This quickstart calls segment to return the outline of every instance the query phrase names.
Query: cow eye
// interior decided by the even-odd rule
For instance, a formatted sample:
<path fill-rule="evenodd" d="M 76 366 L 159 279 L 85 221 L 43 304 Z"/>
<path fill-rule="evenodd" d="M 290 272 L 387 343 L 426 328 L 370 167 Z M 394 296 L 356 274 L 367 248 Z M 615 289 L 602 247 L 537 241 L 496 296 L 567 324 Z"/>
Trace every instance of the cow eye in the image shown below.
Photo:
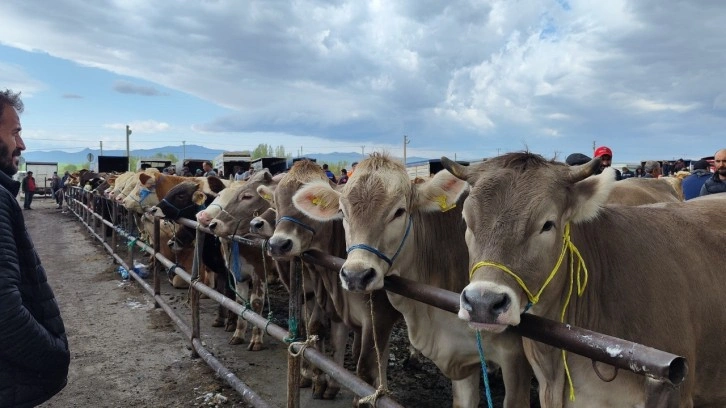
<path fill-rule="evenodd" d="M 543 226 L 541 232 L 544 232 L 549 231 L 553 228 L 555 227 L 555 223 L 552 221 L 546 221 Z"/>
<path fill-rule="evenodd" d="M 400 208 L 398 209 L 397 209 L 393 217 L 393 219 L 395 219 L 402 216 L 405 212 L 405 210 L 404 208 Z"/>

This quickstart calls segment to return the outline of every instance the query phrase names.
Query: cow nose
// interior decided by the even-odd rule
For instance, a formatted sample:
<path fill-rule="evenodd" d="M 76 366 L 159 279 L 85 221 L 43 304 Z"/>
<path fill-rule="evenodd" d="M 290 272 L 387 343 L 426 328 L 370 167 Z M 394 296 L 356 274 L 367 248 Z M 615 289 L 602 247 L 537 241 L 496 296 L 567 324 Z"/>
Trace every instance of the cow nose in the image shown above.
<path fill-rule="evenodd" d="M 209 223 L 208 228 L 212 231 L 214 231 L 218 224 L 217 221 L 213 221 Z"/>
<path fill-rule="evenodd" d="M 361 271 L 352 271 L 343 267 L 340 272 L 340 279 L 347 284 L 347 290 L 355 292 L 361 292 L 366 291 L 366 289 L 370 283 L 376 276 L 376 272 L 374 268 L 368 268 Z"/>
<path fill-rule="evenodd" d="M 291 239 L 287 238 L 273 237 L 268 241 L 269 251 L 274 256 L 285 256 L 291 251 L 293 247 L 293 243 Z"/>
<path fill-rule="evenodd" d="M 251 231 L 256 232 L 257 232 L 263 228 L 264 222 L 260 219 L 254 218 L 250 223 L 250 227 Z"/>
<path fill-rule="evenodd" d="M 471 321 L 479 323 L 486 323 L 490 324 L 495 323 L 498 317 L 509 309 L 512 303 L 510 296 L 506 293 L 486 292 L 482 292 L 475 288 L 467 288 L 462 291 L 460 298 L 460 304 L 462 308 L 466 310 L 469 314 Z"/>

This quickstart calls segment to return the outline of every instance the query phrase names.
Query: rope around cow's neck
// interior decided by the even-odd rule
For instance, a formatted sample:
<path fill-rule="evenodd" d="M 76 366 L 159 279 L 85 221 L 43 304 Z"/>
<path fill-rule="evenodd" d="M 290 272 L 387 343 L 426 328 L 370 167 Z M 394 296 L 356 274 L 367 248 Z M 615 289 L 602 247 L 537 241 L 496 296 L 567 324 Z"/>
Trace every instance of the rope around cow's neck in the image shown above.
<path fill-rule="evenodd" d="M 572 295 L 575 283 L 575 276 L 577 276 L 577 292 L 578 296 L 582 296 L 586 287 L 588 278 L 588 272 L 583 258 L 576 246 L 571 242 L 570 228 L 570 224 L 566 223 L 563 235 L 563 245 L 561 253 L 555 266 L 550 274 L 538 292 L 534 295 L 527 287 L 523 280 L 510 269 L 501 263 L 489 261 L 480 261 L 473 266 L 470 272 L 470 280 L 477 269 L 486 266 L 493 266 L 507 273 L 513 277 L 527 295 L 529 303 L 525 308 L 525 312 L 533 305 L 537 303 L 542 293 L 552 280 L 560 268 L 560 267 L 569 249 L 569 261 L 570 283 L 567 295 L 564 302 L 560 317 L 560 321 L 564 324 L 566 311 Z M 566 353 L 563 349 L 562 354 L 565 372 L 568 382 L 571 402 L 575 400 L 575 395 L 573 383 L 567 362 Z M 483 352 L 481 352 L 479 357 L 483 360 Z M 575 263 L 577 263 L 577 271 L 575 271 Z M 481 375 L 486 376 L 486 371 Z"/>

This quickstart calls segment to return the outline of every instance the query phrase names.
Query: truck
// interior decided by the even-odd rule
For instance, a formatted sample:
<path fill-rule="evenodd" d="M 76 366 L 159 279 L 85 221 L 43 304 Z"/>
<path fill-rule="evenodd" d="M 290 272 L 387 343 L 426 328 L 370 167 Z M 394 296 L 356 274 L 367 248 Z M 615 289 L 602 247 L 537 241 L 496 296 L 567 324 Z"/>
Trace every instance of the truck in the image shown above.
<path fill-rule="evenodd" d="M 216 156 L 212 162 L 212 166 L 219 176 L 232 179 L 234 178 L 234 168 L 237 166 L 241 167 L 243 172 L 250 169 L 252 160 L 249 151 L 226 151 Z"/>
<path fill-rule="evenodd" d="M 52 193 L 51 184 L 53 173 L 58 171 L 58 162 L 25 162 L 25 174 L 32 170 L 36 185 L 36 195 L 51 195 Z"/>
<path fill-rule="evenodd" d="M 251 164 L 251 168 L 256 172 L 261 170 L 267 168 L 273 176 L 274 175 L 287 171 L 287 157 L 264 157 L 253 160 Z"/>
<path fill-rule="evenodd" d="M 129 167 L 129 158 L 125 156 L 97 156 L 97 171 L 100 173 L 123 172 L 128 171 Z"/>
<path fill-rule="evenodd" d="M 176 173 L 179 175 L 183 175 L 182 170 L 185 166 L 188 168 L 192 176 L 197 176 L 196 171 L 198 169 L 204 172 L 203 163 L 208 159 L 183 159 L 178 162 L 176 166 Z"/>

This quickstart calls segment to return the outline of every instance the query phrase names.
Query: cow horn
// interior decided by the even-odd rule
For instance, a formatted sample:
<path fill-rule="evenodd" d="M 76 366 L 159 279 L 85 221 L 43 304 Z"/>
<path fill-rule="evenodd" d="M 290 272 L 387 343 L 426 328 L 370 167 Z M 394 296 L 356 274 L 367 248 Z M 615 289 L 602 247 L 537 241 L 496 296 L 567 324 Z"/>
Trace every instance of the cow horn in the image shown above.
<path fill-rule="evenodd" d="M 568 180 L 572 183 L 576 183 L 594 174 L 595 170 L 599 168 L 601 164 L 601 159 L 597 157 L 586 163 L 581 165 L 571 166 L 569 175 Z"/>
<path fill-rule="evenodd" d="M 441 163 L 443 167 L 456 177 L 466 182 L 470 178 L 471 172 L 468 166 L 455 162 L 444 156 L 441 156 Z"/>

